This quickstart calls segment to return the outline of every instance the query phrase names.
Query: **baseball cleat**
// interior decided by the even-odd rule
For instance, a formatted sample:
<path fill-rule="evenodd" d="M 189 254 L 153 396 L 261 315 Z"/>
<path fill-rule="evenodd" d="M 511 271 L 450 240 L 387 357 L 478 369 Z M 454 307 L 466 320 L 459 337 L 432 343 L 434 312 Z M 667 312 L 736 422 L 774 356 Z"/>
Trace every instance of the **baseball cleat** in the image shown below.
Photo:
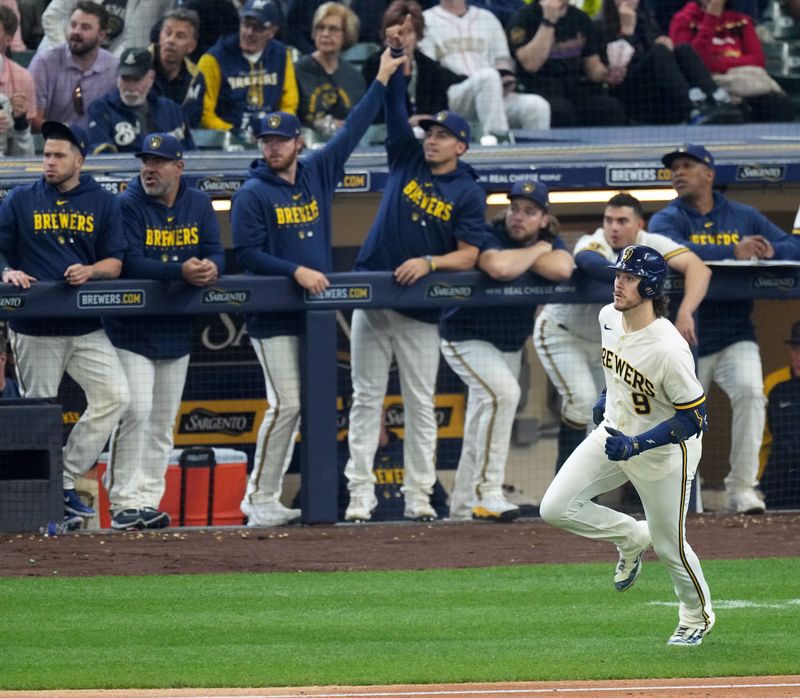
<path fill-rule="evenodd" d="M 171 518 L 167 512 L 158 510 L 152 507 L 143 507 L 140 511 L 140 515 L 143 522 L 143 528 L 152 529 L 156 529 L 168 527 L 171 522 Z"/>
<path fill-rule="evenodd" d="M 644 532 L 646 543 L 636 551 L 631 554 L 623 554 L 620 549 L 619 560 L 615 571 L 614 584 L 616 590 L 622 592 L 632 587 L 641 572 L 643 556 L 652 543 L 649 533 L 647 522 L 645 520 L 637 522 L 637 527 Z"/>
<path fill-rule="evenodd" d="M 111 525 L 112 529 L 119 530 L 128 530 L 144 528 L 145 520 L 140 509 L 136 508 L 126 508 L 118 511 L 112 515 Z"/>
<path fill-rule="evenodd" d="M 704 628 L 694 628 L 683 625 L 679 625 L 667 641 L 667 645 L 674 646 L 693 646 L 701 644 L 704 637 L 710 633 L 714 625 L 713 619 L 710 624 Z"/>
<path fill-rule="evenodd" d="M 345 521 L 354 522 L 362 522 L 371 520 L 373 510 L 377 507 L 378 501 L 373 493 L 368 495 L 351 495 L 350 502 L 345 513 Z"/>
<path fill-rule="evenodd" d="M 515 520 L 520 514 L 519 507 L 510 503 L 501 497 L 494 497 L 480 500 L 472 509 L 472 518 L 477 520 L 501 522 Z"/>
<path fill-rule="evenodd" d="M 763 500 L 757 496 L 755 491 L 752 487 L 751 489 L 732 492 L 728 494 L 728 510 L 733 512 L 747 514 L 762 514 L 765 510 L 765 505 Z"/>
<path fill-rule="evenodd" d="M 255 504 L 249 504 L 245 499 L 240 505 L 240 510 L 248 517 L 247 527 L 272 527 L 283 526 L 296 521 L 301 517 L 301 509 L 293 509 L 283 506 L 280 502 L 272 501 Z"/>
<path fill-rule="evenodd" d="M 63 497 L 65 514 L 84 517 L 82 518 L 91 518 L 95 516 L 95 510 L 84 504 L 74 489 L 63 489 Z"/>
<path fill-rule="evenodd" d="M 431 506 L 429 501 L 424 500 L 406 502 L 404 513 L 404 518 L 410 520 L 423 522 L 437 520 L 437 514 L 434 508 Z"/>

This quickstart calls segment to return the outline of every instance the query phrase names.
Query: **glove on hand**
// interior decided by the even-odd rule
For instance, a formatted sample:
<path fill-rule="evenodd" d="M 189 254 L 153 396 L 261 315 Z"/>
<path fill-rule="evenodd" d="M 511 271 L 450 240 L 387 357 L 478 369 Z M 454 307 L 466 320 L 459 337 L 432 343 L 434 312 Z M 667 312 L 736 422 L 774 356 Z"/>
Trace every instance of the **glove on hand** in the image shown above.
<path fill-rule="evenodd" d="M 592 412 L 593 423 L 596 425 L 600 425 L 604 418 L 604 414 L 606 405 L 606 394 L 607 393 L 603 392 L 594 406 Z"/>
<path fill-rule="evenodd" d="M 609 459 L 615 461 L 625 461 L 634 456 L 639 455 L 639 445 L 637 440 L 624 434 L 620 431 L 606 426 L 605 429 L 611 435 L 606 439 L 605 448 L 605 452 Z"/>

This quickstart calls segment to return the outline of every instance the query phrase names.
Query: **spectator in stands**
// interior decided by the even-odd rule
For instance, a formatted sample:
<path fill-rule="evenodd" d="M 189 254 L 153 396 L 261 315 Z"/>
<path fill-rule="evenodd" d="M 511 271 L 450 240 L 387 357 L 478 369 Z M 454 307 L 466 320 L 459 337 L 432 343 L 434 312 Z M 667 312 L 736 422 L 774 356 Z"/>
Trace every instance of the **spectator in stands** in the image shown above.
<path fill-rule="evenodd" d="M 608 79 L 612 94 L 624 103 L 630 121 L 642 123 L 676 123 L 688 121 L 693 124 L 740 123 L 743 119 L 741 111 L 731 103 L 730 95 L 716 84 L 693 48 L 688 44 L 673 46 L 671 39 L 662 33 L 644 0 L 603 0 L 602 12 L 595 21 L 606 45 L 606 57 L 610 69 Z"/>
<path fill-rule="evenodd" d="M 195 61 L 218 41 L 220 36 L 235 33 L 239 30 L 239 7 L 238 0 L 177 0 L 176 7 L 195 11 L 199 18 L 199 31 L 197 47 L 193 52 L 191 57 Z"/>
<path fill-rule="evenodd" d="M 27 70 L 8 57 L 8 48 L 18 26 L 17 16 L 7 7 L 0 5 L 0 156 L 11 155 L 22 156 L 35 154 L 31 132 L 30 120 L 36 116 L 36 93 L 33 79 Z"/>
<path fill-rule="evenodd" d="M 43 13 L 50 1 L 51 0 L 18 0 L 18 5 L 20 21 L 21 38 L 28 50 L 35 50 L 40 43 L 44 35 L 41 19 Z"/>
<path fill-rule="evenodd" d="M 327 140 L 341 127 L 347 115 L 365 92 L 364 80 L 360 72 L 341 56 L 342 51 L 355 43 L 358 36 L 359 20 L 353 11 L 338 2 L 326 2 L 318 7 L 313 19 L 312 33 L 316 49 L 312 54 L 300 58 L 295 67 L 299 93 L 299 104 L 298 115 L 302 123 L 311 128 L 320 139 Z"/>
<path fill-rule="evenodd" d="M 80 126 L 47 121 L 41 126 L 44 137 L 43 176 L 32 183 L 14 187 L 0 208 L 0 281 L 25 289 L 38 281 L 64 282 L 78 288 L 90 280 L 110 279 L 119 276 L 126 247 L 119 205 L 114 195 L 104 189 L 90 176 L 81 173 L 88 146 L 88 136 Z M 67 439 L 63 454 L 64 502 L 65 514 L 92 518 L 96 512 L 83 503 L 75 492 L 75 481 L 94 466 L 112 430 L 128 407 L 129 391 L 117 354 L 101 327 L 100 318 L 42 319 L 11 319 L 11 340 L 15 351 L 20 386 L 25 397 L 56 398 L 64 372 L 68 373 L 84 391 L 88 406 Z"/>
<path fill-rule="evenodd" d="M 510 520 L 519 516 L 519 508 L 505 499 L 502 489 L 513 423 L 521 393 L 518 381 L 523 347 L 532 333 L 535 308 L 527 306 L 444 310 L 440 324 L 441 352 L 450 367 L 468 387 L 462 447 L 450 500 L 450 519 Z M 552 282 L 568 280 L 573 273 L 573 260 L 559 236 L 556 221 L 548 216 L 548 189 L 538 182 L 515 183 L 509 194 L 510 204 L 503 216 L 494 222 L 485 235 L 478 261 L 478 268 L 500 281 L 510 281 L 529 271 Z"/>
<path fill-rule="evenodd" d="M 16 28 L 11 32 L 12 36 L 11 40 L 7 47 L 3 52 L 5 56 L 10 52 L 19 52 L 27 50 L 22 38 L 21 31 L 21 20 L 20 11 L 16 0 L 0 0 L 0 7 L 5 7 L 12 11 L 17 20 Z"/>
<path fill-rule="evenodd" d="M 755 29 L 753 18 L 746 14 L 725 8 L 725 0 L 690 0 L 672 19 L 669 34 L 675 45 L 690 44 L 713 75 L 715 81 L 735 97 L 742 99 L 751 112 L 750 120 L 757 122 L 791 122 L 794 118 L 794 110 L 790 99 L 776 81 L 769 76 L 765 69 L 765 58 L 762 46 Z"/>
<path fill-rule="evenodd" d="M 550 125 L 550 106 L 544 98 L 533 94 L 521 94 L 516 91 L 516 82 L 504 78 L 500 71 L 513 74 L 514 68 L 504 31 L 498 19 L 489 10 L 468 6 L 466 0 L 440 0 L 439 5 L 423 12 L 427 31 L 419 43 L 420 50 L 436 62 L 465 79 L 449 87 L 447 94 L 450 107 L 469 120 L 477 120 L 484 134 L 491 134 L 507 140 L 511 128 L 534 129 L 548 129 Z"/>
<path fill-rule="evenodd" d="M 309 54 L 315 50 L 315 45 L 309 39 L 308 28 L 313 26 L 313 17 L 317 9 L 325 0 L 291 0 L 286 15 L 286 21 L 282 33 L 282 40 L 289 45 L 297 49 L 304 54 Z M 340 2 L 354 12 L 359 17 L 359 32 L 357 41 L 361 42 L 374 43 L 379 40 L 379 33 L 383 14 L 388 4 L 388 0 L 340 0 Z"/>
<path fill-rule="evenodd" d="M 569 4 L 569 0 L 542 0 L 517 11 L 509 26 L 509 43 L 520 68 L 519 77 L 524 91 L 542 94 L 552 106 L 552 127 L 622 125 L 627 122 L 623 104 L 608 93 L 604 85 L 609 77 L 609 69 L 602 60 L 603 44 L 599 33 L 588 15 Z"/>
<path fill-rule="evenodd" d="M 772 508 L 800 509 L 800 431 L 797 427 L 800 423 L 800 322 L 795 322 L 791 329 L 790 337 L 786 342 L 789 346 L 789 364 L 769 374 L 764 381 L 764 388 L 767 401 L 766 424 L 760 454 L 760 488 L 765 496 L 766 505 Z"/>
<path fill-rule="evenodd" d="M 280 10 L 273 0 L 248 0 L 240 14 L 240 26 L 238 34 L 223 35 L 212 48 L 200 58 L 198 65 L 205 77 L 206 89 L 201 127 L 231 131 L 237 134 L 249 134 L 252 120 L 260 118 L 271 112 L 278 111 L 296 114 L 298 103 L 298 92 L 291 54 L 287 46 L 274 38 L 280 24 Z"/>
<path fill-rule="evenodd" d="M 30 71 L 36 84 L 38 105 L 33 129 L 38 132 L 44 119 L 78 124 L 84 128 L 88 127 L 89 118 L 87 111 L 89 104 L 114 88 L 118 59 L 101 47 L 106 35 L 110 16 L 102 6 L 90 0 L 79 0 L 70 16 L 66 42 L 49 50 L 37 52 L 30 65 Z"/>
<path fill-rule="evenodd" d="M 102 5 L 109 15 L 105 46 L 115 56 L 120 57 L 126 48 L 150 45 L 150 29 L 165 12 L 172 8 L 175 0 L 100 0 Z M 75 4 L 74 0 L 52 0 L 42 15 L 42 22 L 45 34 L 38 48 L 39 52 L 52 49 L 64 41 L 65 27 L 72 13 Z"/>
<path fill-rule="evenodd" d="M 173 426 L 179 409 L 189 362 L 194 326 L 191 318 L 140 316 L 103 318 L 104 328 L 117 352 L 129 384 L 131 402 L 111 440 L 112 447 L 108 467 L 108 494 L 114 529 L 160 528 L 170 525 L 170 516 L 158 508 L 165 490 L 165 477 L 173 441 Z M 217 221 L 209 197 L 183 182 L 183 149 L 179 140 L 170 134 L 156 133 L 144 137 L 142 150 L 135 154 L 140 160 L 140 171 L 120 196 L 124 232 L 128 245 L 123 264 L 122 277 L 184 282 L 196 286 L 205 286 L 217 280 L 224 267 L 224 254 Z"/>
<path fill-rule="evenodd" d="M 0 338 L 2 345 L 0 348 L 0 399 L 14 399 L 22 397 L 17 383 L 8 370 L 12 367 L 8 364 L 13 364 L 13 359 L 10 346 L 4 338 Z"/>
<path fill-rule="evenodd" d="M 460 160 L 469 147 L 470 129 L 465 119 L 454 112 L 439 112 L 433 119 L 419 122 L 426 133 L 421 145 L 407 120 L 405 79 L 399 71 L 391 78 L 386 99 L 388 178 L 378 213 L 359 253 L 355 267 L 359 271 L 392 271 L 398 284 L 408 286 L 439 269 L 443 271 L 469 270 L 475 266 L 485 231 L 485 195 L 472 168 Z M 377 504 L 373 466 L 379 437 L 381 412 L 393 355 L 397 359 L 404 405 L 404 516 L 413 520 L 431 520 L 438 516 L 430 501 L 435 481 L 437 426 L 434 411 L 434 397 L 439 360 L 438 311 L 374 309 L 353 311 L 351 345 L 352 404 L 349 415 L 349 459 L 345 468 L 350 498 L 345 518 L 352 521 L 370 519 Z M 402 28 L 407 31 L 413 24 L 408 14 Z"/>
<path fill-rule="evenodd" d="M 192 128 L 199 127 L 205 93 L 205 78 L 197 66 L 189 57 L 196 47 L 200 20 L 194 11 L 183 8 L 177 8 L 166 13 L 161 24 L 158 40 L 153 49 L 156 93 L 171 100 L 180 106 L 188 125 Z"/>
<path fill-rule="evenodd" d="M 384 13 L 381 29 L 381 36 L 385 38 L 386 29 L 391 26 L 402 24 L 406 16 L 410 16 L 412 28 L 404 33 L 404 47 L 407 60 L 403 68 L 406 84 L 406 106 L 410 125 L 417 126 L 422 119 L 431 119 L 434 114 L 448 109 L 447 90 L 449 86 L 464 79 L 465 77 L 456 75 L 428 57 L 417 48 L 418 43 L 425 35 L 425 23 L 422 8 L 416 0 L 393 0 Z M 370 82 L 377 72 L 379 60 L 382 52 L 378 51 L 367 59 L 362 70 L 365 81 Z M 380 124 L 386 122 L 382 110 L 377 120 Z"/>
<path fill-rule="evenodd" d="M 300 160 L 303 141 L 297 116 L 283 112 L 275 112 L 259 120 L 255 131 L 264 158 L 252 164 L 246 181 L 233 198 L 231 221 L 234 247 L 240 263 L 249 274 L 289 276 L 309 294 L 320 294 L 330 285 L 326 275 L 332 271 L 331 227 L 332 203 L 337 184 L 343 176 L 345 163 L 365 133 L 382 103 L 386 83 L 404 59 L 393 59 L 387 50 L 384 55 L 377 78 L 348 116 L 343 126 L 325 146 Z M 284 475 L 290 464 L 300 417 L 299 335 L 302 331 L 302 313 L 263 313 L 247 315 L 247 328 L 256 354 L 264 373 L 268 406 L 259 430 L 254 463 L 241 509 L 248 518 L 248 526 L 275 526 L 287 524 L 301 516 L 301 510 L 284 507 L 280 500 Z"/>
<path fill-rule="evenodd" d="M 764 511 L 764 504 L 754 491 L 758 469 L 758 454 L 765 423 L 765 399 L 763 394 L 762 365 L 751 316 L 753 308 L 753 300 L 703 302 L 699 310 L 698 376 L 707 395 L 712 380 L 729 396 L 732 410 L 732 436 L 730 454 L 730 471 L 725 480 L 729 510 L 742 513 L 759 513 Z M 650 219 L 650 232 L 665 234 L 696 252 L 702 260 L 749 259 L 775 259 L 800 260 L 800 242 L 773 224 L 753 207 L 731 201 L 713 189 L 715 170 L 714 157 L 701 145 L 686 144 L 662 157 L 663 164 L 671 169 L 671 180 L 679 196 Z"/>
<path fill-rule="evenodd" d="M 179 138 L 185 151 L 194 149 L 194 143 L 190 129 L 179 106 L 169 99 L 159 96 L 153 88 L 155 77 L 152 54 L 145 48 L 129 48 L 123 52 L 117 70 L 117 87 L 113 90 L 90 104 L 88 109 L 90 121 L 89 132 L 91 150 L 94 154 L 132 152 L 141 150 L 144 134 L 151 132 L 167 132 Z"/>
<path fill-rule="evenodd" d="M 592 410 L 604 386 L 603 370 L 597 359 L 597 347 L 601 337 L 597 317 L 603 304 L 546 304 L 537 318 L 533 336 L 534 346 L 546 372 L 561 396 L 561 419 L 558 438 L 557 471 L 584 438 L 591 423 Z M 591 235 L 581 236 L 574 248 L 575 263 L 580 273 L 589 279 L 613 286 L 615 271 L 608 267 L 616 261 L 620 251 L 630 245 L 644 245 L 654 248 L 664 257 L 670 269 L 684 275 L 684 294 L 674 319 L 675 326 L 691 346 L 697 344 L 694 314 L 706 294 L 711 273 L 698 256 L 670 238 L 645 231 L 644 214 L 640 201 L 627 192 L 612 197 L 605 206 L 602 226 Z"/>

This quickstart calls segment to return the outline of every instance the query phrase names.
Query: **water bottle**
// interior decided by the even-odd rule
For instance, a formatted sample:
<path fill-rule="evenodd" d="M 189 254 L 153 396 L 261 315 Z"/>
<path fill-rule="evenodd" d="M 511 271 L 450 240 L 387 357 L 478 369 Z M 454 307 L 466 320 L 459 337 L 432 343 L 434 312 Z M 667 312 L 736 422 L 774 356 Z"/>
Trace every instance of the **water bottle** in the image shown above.
<path fill-rule="evenodd" d="M 82 517 L 76 516 L 68 516 L 59 522 L 51 521 L 45 526 L 39 528 L 39 533 L 46 537 L 55 537 L 59 535 L 63 535 L 79 529 L 82 525 L 83 521 Z"/>

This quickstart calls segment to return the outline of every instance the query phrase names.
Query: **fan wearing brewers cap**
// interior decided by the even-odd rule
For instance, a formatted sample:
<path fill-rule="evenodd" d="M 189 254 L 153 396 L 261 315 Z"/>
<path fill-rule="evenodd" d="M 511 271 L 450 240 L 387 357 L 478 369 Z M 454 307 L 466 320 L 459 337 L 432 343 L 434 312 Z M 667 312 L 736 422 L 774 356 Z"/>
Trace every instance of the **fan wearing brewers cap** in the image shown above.
<path fill-rule="evenodd" d="M 514 306 L 505 308 L 447 308 L 440 321 L 441 351 L 446 361 L 468 387 L 463 443 L 450 500 L 450 519 L 467 519 L 509 520 L 519 516 L 519 507 L 505 499 L 502 489 L 513 423 L 521 393 L 518 381 L 523 347 L 533 331 L 534 306 Z M 573 260 L 561 238 L 555 220 L 548 215 L 548 190 L 543 184 L 532 182 L 516 182 L 509 193 L 510 202 L 504 214 L 489 228 L 482 244 L 478 267 L 496 280 L 509 281 L 529 271 L 553 282 L 565 281 L 573 272 Z"/>
<path fill-rule="evenodd" d="M 763 391 L 761 359 L 752 320 L 753 300 L 729 300 L 702 303 L 699 309 L 698 375 L 707 393 L 712 380 L 729 396 L 732 410 L 730 471 L 725 480 L 729 510 L 741 513 L 759 513 L 764 511 L 764 504 L 755 491 L 758 468 L 758 455 L 765 422 L 765 402 Z M 732 201 L 714 190 L 715 164 L 713 155 L 701 144 L 685 144 L 663 155 L 663 164 L 671 169 L 671 180 L 679 196 L 650 219 L 650 232 L 665 234 L 689 248 L 705 261 L 767 259 L 800 260 L 800 241 L 782 230 L 751 206 Z"/>
<path fill-rule="evenodd" d="M 131 402 L 111 440 L 112 446 L 108 467 L 108 492 L 113 529 L 160 528 L 171 523 L 168 514 L 158 509 L 164 490 L 174 422 L 179 408 L 188 366 L 194 327 L 193 319 L 171 316 L 104 317 L 103 325 L 117 351 L 130 386 Z M 123 227 L 128 243 L 122 277 L 182 282 L 203 287 L 216 281 L 224 267 L 224 254 L 217 220 L 208 197 L 184 182 L 183 148 L 179 140 L 170 134 L 154 133 L 145 137 L 142 149 L 134 155 L 140 159 L 140 170 L 119 198 L 123 216 Z"/>
<path fill-rule="evenodd" d="M 117 88 L 89 104 L 89 133 L 91 152 L 95 154 L 112 153 L 134 153 L 140 151 L 146 134 L 155 132 L 168 133 L 179 139 L 184 150 L 193 150 L 195 146 L 189 126 L 179 106 L 170 99 L 159 96 L 157 90 L 153 89 L 155 78 L 152 53 L 146 48 L 130 48 L 123 51 L 117 70 Z"/>
<path fill-rule="evenodd" d="M 344 174 L 345 163 L 369 127 L 382 103 L 386 85 L 391 75 L 405 60 L 404 56 L 393 58 L 387 49 L 384 53 L 377 77 L 334 136 L 325 147 L 298 159 L 304 145 L 297 116 L 284 112 L 273 112 L 258 120 L 254 129 L 263 157 L 251 164 L 247 180 L 233 198 L 231 218 L 234 247 L 241 265 L 251 274 L 289 276 L 309 294 L 321 293 L 330 285 L 326 275 L 333 270 L 331 234 L 332 201 L 336 186 Z M 263 313 L 247 316 L 248 333 L 264 373 L 268 405 L 259 431 L 253 467 L 241 508 L 248 517 L 248 526 L 278 526 L 299 518 L 300 510 L 285 507 L 280 501 L 284 474 L 291 458 L 300 416 L 299 334 L 302 326 L 302 315 L 298 313 Z"/>
<path fill-rule="evenodd" d="M 0 207 L 0 281 L 23 289 L 38 281 L 60 281 L 77 288 L 89 281 L 119 277 L 124 252 L 127 246 L 122 230 L 120 210 L 115 196 L 99 185 L 90 175 L 81 173 L 88 146 L 88 136 L 80 126 L 47 120 L 41 128 L 44 139 L 43 176 L 32 183 L 14 188 Z M 64 501 L 66 515 L 90 518 L 96 513 L 79 499 L 75 491 L 75 481 L 94 465 L 111 431 L 127 408 L 129 400 L 128 386 L 116 353 L 101 326 L 100 318 L 40 319 L 17 318 L 10 321 L 12 347 L 15 354 L 20 387 L 25 397 L 55 398 L 63 375 L 66 371 L 85 392 L 88 406 L 68 437 L 63 456 Z"/>

